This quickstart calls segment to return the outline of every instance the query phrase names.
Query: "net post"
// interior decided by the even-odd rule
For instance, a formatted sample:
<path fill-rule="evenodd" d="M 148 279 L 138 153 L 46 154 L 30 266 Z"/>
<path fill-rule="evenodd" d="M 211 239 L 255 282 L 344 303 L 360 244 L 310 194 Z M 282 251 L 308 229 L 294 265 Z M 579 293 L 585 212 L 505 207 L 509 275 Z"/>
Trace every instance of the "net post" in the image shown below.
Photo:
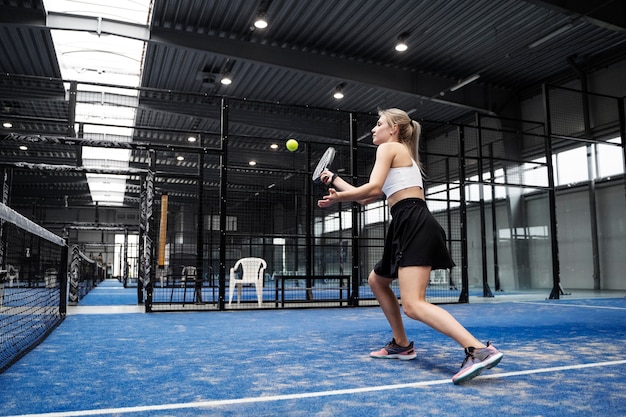
<path fill-rule="evenodd" d="M 58 275 L 59 279 L 60 290 L 59 295 L 59 312 L 61 317 L 65 317 L 67 312 L 67 298 L 68 276 L 68 271 L 69 253 L 67 243 L 61 247 L 61 259 L 59 271 Z"/>
<path fill-rule="evenodd" d="M 76 305 L 79 300 L 79 268 L 80 260 L 79 249 L 77 245 L 72 245 L 72 252 L 69 273 L 69 303 L 72 305 Z"/>

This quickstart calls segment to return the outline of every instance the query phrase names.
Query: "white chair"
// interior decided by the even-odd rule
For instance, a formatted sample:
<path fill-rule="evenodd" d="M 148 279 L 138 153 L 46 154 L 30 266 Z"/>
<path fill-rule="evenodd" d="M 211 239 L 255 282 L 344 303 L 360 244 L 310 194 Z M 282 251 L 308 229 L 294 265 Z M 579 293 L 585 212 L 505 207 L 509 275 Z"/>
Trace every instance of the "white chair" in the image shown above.
<path fill-rule="evenodd" d="M 10 287 L 14 287 L 14 280 L 16 285 L 17 286 L 19 287 L 19 270 L 9 263 L 7 266 L 7 275 L 10 283 Z"/>
<path fill-rule="evenodd" d="M 193 288 L 194 292 L 193 301 L 197 301 L 201 302 L 201 288 L 198 288 L 196 284 L 197 276 L 197 268 L 194 266 L 183 266 L 181 277 L 182 288 L 184 288 L 183 293 L 183 307 L 186 302 L 186 294 L 187 288 Z M 196 296 L 199 298 L 196 300 Z"/>
<path fill-rule="evenodd" d="M 197 274 L 197 268 L 194 266 L 184 266 L 182 267 L 181 278 L 181 286 L 185 286 L 186 282 L 189 281 L 193 283 L 195 283 L 196 278 Z"/>
<path fill-rule="evenodd" d="M 248 257 L 237 261 L 234 267 L 230 269 L 229 294 L 229 306 L 232 302 L 235 284 L 238 288 L 238 303 L 240 303 L 242 295 L 242 288 L 243 284 L 254 284 L 255 286 L 259 306 L 262 306 L 263 292 L 263 285 L 265 270 L 267 267 L 266 261 L 262 258 Z M 236 272 L 239 268 L 240 266 L 242 270 L 241 276 L 239 277 Z"/>

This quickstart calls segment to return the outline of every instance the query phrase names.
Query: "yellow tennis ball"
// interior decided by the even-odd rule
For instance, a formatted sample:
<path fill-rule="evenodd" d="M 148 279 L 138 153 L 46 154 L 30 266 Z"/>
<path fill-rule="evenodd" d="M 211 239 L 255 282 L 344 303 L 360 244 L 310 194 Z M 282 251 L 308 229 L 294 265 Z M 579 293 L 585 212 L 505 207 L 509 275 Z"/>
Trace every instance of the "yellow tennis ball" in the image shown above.
<path fill-rule="evenodd" d="M 292 139 L 287 140 L 286 144 L 286 148 L 290 151 L 293 152 L 297 150 L 299 145 L 296 139 L 290 138 Z"/>

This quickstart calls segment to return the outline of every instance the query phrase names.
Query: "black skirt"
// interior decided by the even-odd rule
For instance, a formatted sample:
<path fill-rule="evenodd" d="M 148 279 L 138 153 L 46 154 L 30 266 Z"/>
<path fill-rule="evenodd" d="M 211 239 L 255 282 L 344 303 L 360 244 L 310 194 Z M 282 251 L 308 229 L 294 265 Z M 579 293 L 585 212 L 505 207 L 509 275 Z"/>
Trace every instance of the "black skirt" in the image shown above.
<path fill-rule="evenodd" d="M 446 236 L 444 230 L 429 210 L 424 200 L 417 198 L 401 200 L 390 209 L 392 218 L 385 242 L 383 257 L 374 267 L 374 272 L 382 277 L 393 278 L 398 278 L 398 267 L 417 266 L 431 266 L 433 270 L 440 269 L 450 269 L 455 266 L 446 245 Z"/>

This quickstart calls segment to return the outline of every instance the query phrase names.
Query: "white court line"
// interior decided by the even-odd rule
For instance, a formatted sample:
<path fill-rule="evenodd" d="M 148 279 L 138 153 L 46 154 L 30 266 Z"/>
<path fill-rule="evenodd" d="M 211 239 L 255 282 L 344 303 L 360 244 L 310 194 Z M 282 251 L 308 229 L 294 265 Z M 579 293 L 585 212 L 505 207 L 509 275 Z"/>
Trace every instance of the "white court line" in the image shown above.
<path fill-rule="evenodd" d="M 24 414 L 5 417 L 65 417 L 128 413 L 152 411 L 161 411 L 191 408 L 200 408 L 221 406 L 225 405 L 259 403 L 308 398 L 323 397 L 402 389 L 407 388 L 414 388 L 446 384 L 452 384 L 450 379 L 426 381 L 412 383 L 378 386 L 306 393 L 230 399 L 200 401 L 194 402 L 128 407 L 57 412 L 36 414 Z M 600 367 L 605 366 L 626 365 L 626 360 L 613 361 L 554 367 L 512 372 L 491 374 L 486 376 L 479 376 L 474 380 L 501 378 L 513 376 L 555 372 L 577 369 Z"/>
<path fill-rule="evenodd" d="M 562 303 L 554 304 L 535 302 L 516 301 L 516 303 L 528 304 L 548 306 L 572 307 L 588 308 L 599 309 L 626 310 L 626 308 L 622 307 L 601 306 L 597 306 L 577 304 Z"/>

